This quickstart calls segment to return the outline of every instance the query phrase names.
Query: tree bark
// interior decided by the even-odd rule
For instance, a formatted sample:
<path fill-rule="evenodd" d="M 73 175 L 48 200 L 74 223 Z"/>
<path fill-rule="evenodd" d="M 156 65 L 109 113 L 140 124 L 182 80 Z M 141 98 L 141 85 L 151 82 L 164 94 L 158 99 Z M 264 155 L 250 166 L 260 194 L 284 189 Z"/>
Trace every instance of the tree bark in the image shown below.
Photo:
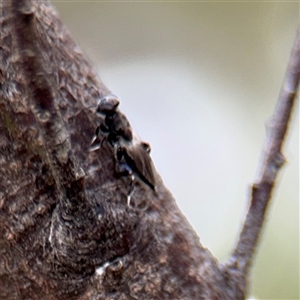
<path fill-rule="evenodd" d="M 154 169 L 155 191 L 139 179 L 132 181 L 131 176 L 121 176 L 116 170 L 116 149 L 99 133 L 103 142 L 97 151 L 89 151 L 94 132 L 101 121 L 95 112 L 99 98 L 107 96 L 110 92 L 97 77 L 95 71 L 79 50 L 48 1 L 13 0 L 1 2 L 0 113 L 0 299 L 213 299 L 244 299 L 247 292 L 246 276 L 248 271 L 240 267 L 244 261 L 242 257 L 232 263 L 220 265 L 208 250 L 199 243 L 199 239 L 178 208 L 173 198 Z M 245 255 L 251 259 L 256 241 L 252 241 L 253 246 Z"/>

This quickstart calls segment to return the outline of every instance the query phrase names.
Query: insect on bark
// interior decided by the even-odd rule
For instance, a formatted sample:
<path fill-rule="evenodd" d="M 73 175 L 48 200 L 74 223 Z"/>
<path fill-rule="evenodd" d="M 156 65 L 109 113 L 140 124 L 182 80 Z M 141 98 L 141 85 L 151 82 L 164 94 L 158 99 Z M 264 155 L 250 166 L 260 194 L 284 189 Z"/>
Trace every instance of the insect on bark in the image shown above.
<path fill-rule="evenodd" d="M 135 134 L 134 134 L 130 124 L 126 117 L 118 108 L 120 102 L 117 96 L 113 95 L 109 95 L 99 100 L 96 112 L 100 117 L 104 118 L 96 129 L 91 145 L 91 151 L 94 151 L 100 148 L 105 141 L 113 147 L 116 163 L 116 169 L 117 173 L 123 176 L 130 176 L 132 180 L 130 190 L 128 194 L 128 204 L 130 203 L 130 199 L 133 189 L 133 182 L 136 177 L 155 191 L 155 179 L 152 161 L 150 155 L 151 149 L 149 144 L 143 141 Z"/>

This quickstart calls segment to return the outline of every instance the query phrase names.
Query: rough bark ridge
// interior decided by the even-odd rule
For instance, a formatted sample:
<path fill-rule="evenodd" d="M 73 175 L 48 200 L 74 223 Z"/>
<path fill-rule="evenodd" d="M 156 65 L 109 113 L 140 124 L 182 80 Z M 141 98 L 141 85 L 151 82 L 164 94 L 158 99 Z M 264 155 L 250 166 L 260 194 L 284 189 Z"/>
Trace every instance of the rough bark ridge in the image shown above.
<path fill-rule="evenodd" d="M 113 147 L 105 141 L 98 151 L 89 152 L 90 142 L 100 121 L 95 113 L 98 99 L 111 93 L 97 78 L 94 71 L 71 38 L 48 1 L 13 0 L 0 2 L 1 55 L 0 60 L 0 263 L 0 299 L 198 299 L 244 299 L 246 292 L 245 272 L 240 270 L 236 263 L 228 267 L 220 266 L 210 252 L 199 243 L 199 239 L 179 210 L 171 194 L 164 186 L 159 176 L 155 172 L 156 192 L 140 181 L 135 179 L 130 204 L 127 198 L 132 179 L 116 173 L 116 159 Z"/>

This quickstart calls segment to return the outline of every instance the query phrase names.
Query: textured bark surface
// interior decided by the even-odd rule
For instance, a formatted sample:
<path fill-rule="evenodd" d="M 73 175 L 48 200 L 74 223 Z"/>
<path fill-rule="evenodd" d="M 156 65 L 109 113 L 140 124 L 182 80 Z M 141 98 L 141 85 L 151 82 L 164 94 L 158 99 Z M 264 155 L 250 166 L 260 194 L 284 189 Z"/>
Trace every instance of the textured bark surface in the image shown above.
<path fill-rule="evenodd" d="M 227 285 L 227 277 L 222 274 L 214 257 L 200 245 L 199 239 L 179 210 L 172 196 L 156 173 L 156 193 L 141 181 L 135 181 L 130 205 L 126 205 L 130 178 L 120 176 L 116 173 L 113 149 L 107 142 L 97 151 L 89 152 L 90 142 L 100 119 L 95 114 L 98 99 L 109 94 L 109 90 L 98 80 L 93 69 L 72 40 L 48 1 L 1 1 L 1 41 L 0 82 L 1 86 L 0 103 L 0 237 L 1 241 L 0 292 L 1 299 L 226 299 L 232 293 L 239 298 Z"/>
<path fill-rule="evenodd" d="M 109 95 L 110 91 L 98 79 L 95 72 L 71 38 L 48 1 L 13 0 L 0 2 L 0 155 L 0 299 L 198 299 L 244 299 L 247 291 L 246 276 L 264 217 L 266 205 L 259 210 L 262 218 L 258 221 L 252 211 L 246 225 L 250 228 L 253 221 L 258 224 L 255 238 L 247 231 L 232 258 L 226 265 L 220 265 L 207 249 L 199 243 L 199 239 L 178 208 L 171 194 L 165 187 L 158 174 L 154 171 L 156 187 L 155 191 L 141 180 L 131 181 L 130 176 L 121 176 L 116 170 L 115 148 L 105 140 L 98 151 L 89 151 L 94 132 L 101 121 L 95 112 L 99 98 Z M 132 189 L 130 203 L 127 196 Z M 254 198 L 254 204 L 263 201 Z"/>

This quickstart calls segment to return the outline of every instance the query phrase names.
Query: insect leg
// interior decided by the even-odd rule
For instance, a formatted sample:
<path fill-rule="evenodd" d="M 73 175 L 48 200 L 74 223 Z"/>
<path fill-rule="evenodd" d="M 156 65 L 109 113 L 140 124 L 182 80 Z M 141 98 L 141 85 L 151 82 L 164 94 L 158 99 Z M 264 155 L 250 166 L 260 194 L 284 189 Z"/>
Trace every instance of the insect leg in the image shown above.
<path fill-rule="evenodd" d="M 89 151 L 91 152 L 94 151 L 98 150 L 100 148 L 107 137 L 107 136 L 110 132 L 108 127 L 106 127 L 102 122 L 96 129 L 93 137 L 91 143 Z M 101 131 L 102 132 L 105 134 L 101 141 L 99 141 L 99 136 Z"/>
<path fill-rule="evenodd" d="M 130 202 L 132 194 L 133 194 L 134 188 L 134 183 L 135 177 L 132 173 L 131 177 L 130 186 L 129 184 L 129 189 L 127 197 L 127 206 L 130 206 Z"/>

